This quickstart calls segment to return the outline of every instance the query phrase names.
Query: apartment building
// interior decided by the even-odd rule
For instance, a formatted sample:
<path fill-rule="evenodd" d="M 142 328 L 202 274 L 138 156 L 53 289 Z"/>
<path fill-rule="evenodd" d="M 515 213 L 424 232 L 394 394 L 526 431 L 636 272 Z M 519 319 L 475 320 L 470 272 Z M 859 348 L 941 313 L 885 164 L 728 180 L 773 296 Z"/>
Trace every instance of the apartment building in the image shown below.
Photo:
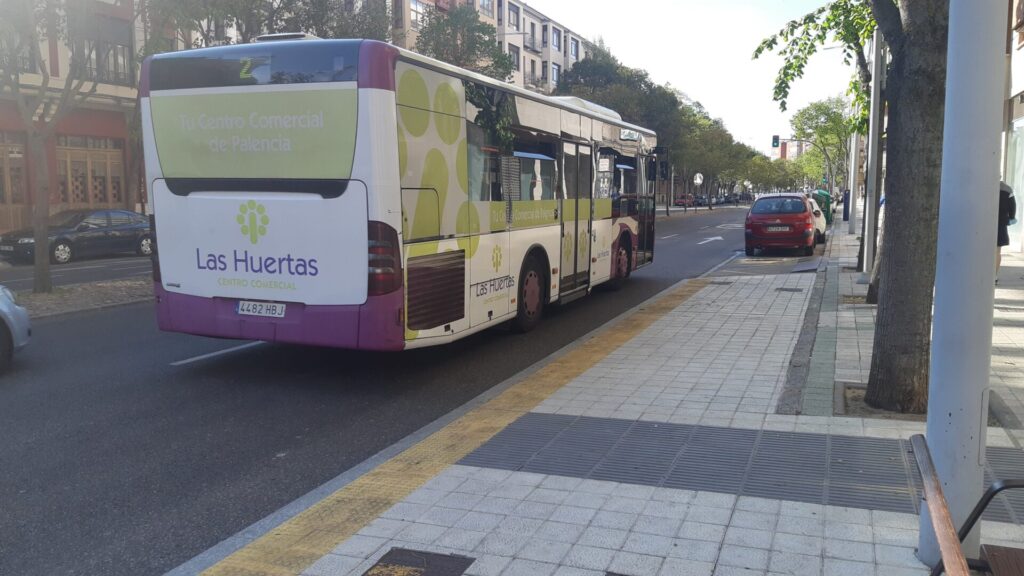
<path fill-rule="evenodd" d="M 805 141 L 782 139 L 778 148 L 772 148 L 772 160 L 783 159 L 794 160 L 798 158 L 810 149 L 811 145 Z"/>
<path fill-rule="evenodd" d="M 128 198 L 128 168 L 132 152 L 129 145 L 129 119 L 136 100 L 136 76 L 137 32 L 133 27 L 133 2 L 122 0 L 82 0 L 88 3 L 87 9 L 68 17 L 69 41 L 55 35 L 41 40 L 40 51 L 50 78 L 49 98 L 58 98 L 69 72 L 72 42 L 81 54 L 89 54 L 84 71 L 87 81 L 83 88 L 88 91 L 96 81 L 95 91 L 86 102 L 61 120 L 56 127 L 55 136 L 46 143 L 52 212 L 82 208 L 118 208 L 141 209 L 142 198 Z M 0 233 L 30 226 L 35 175 L 33 159 L 26 149 L 25 127 L 12 97 L 5 91 L 0 97 Z M 36 91 L 43 81 L 38 64 L 25 55 L 13 63 L 20 67 L 20 78 L 25 90 Z"/>
<path fill-rule="evenodd" d="M 397 43 L 406 48 L 412 49 L 416 43 L 417 32 L 421 25 L 426 11 L 434 9 L 444 12 L 457 5 L 467 3 L 476 8 L 482 20 L 496 27 L 498 41 L 503 51 L 511 55 L 515 64 L 511 83 L 545 94 L 554 90 L 562 74 L 589 53 L 589 45 L 583 37 L 523 2 L 512 0 L 393 0 L 392 8 L 395 19 Z"/>

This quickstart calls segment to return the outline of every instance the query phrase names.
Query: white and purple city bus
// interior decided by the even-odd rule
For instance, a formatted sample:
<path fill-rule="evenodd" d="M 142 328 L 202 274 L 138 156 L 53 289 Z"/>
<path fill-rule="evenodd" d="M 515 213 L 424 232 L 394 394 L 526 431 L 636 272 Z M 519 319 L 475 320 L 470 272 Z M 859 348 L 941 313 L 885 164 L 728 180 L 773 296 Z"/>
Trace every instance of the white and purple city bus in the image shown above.
<path fill-rule="evenodd" d="M 654 132 L 623 122 L 616 112 L 578 99 L 546 97 L 376 41 L 310 39 L 269 41 L 160 54 L 144 62 L 140 90 L 147 184 L 153 204 L 157 246 L 153 273 L 160 329 L 207 336 L 374 350 L 399 350 L 448 342 L 510 320 L 522 331 L 537 325 L 547 305 L 572 300 L 605 283 L 617 284 L 653 259 L 654 221 L 651 160 L 656 140 Z"/>

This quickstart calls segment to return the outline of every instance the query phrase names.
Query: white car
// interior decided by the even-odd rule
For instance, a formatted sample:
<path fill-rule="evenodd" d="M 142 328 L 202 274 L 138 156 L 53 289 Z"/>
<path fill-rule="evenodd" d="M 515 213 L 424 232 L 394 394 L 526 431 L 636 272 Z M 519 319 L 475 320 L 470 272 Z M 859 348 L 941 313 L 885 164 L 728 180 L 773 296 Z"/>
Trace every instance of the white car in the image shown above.
<path fill-rule="evenodd" d="M 813 198 L 808 198 L 812 206 L 812 213 L 814 218 L 815 236 L 815 241 L 817 244 L 821 244 L 825 243 L 826 238 L 827 222 L 824 214 L 817 203 Z"/>

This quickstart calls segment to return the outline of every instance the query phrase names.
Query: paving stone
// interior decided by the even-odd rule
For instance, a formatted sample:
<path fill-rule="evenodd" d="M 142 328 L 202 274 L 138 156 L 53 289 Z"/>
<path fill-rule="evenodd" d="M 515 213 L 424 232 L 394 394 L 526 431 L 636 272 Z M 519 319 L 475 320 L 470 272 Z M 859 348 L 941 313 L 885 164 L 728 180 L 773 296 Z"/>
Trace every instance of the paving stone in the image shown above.
<path fill-rule="evenodd" d="M 634 553 L 630 552 L 622 551 L 615 553 L 608 571 L 620 574 L 634 575 L 640 575 L 657 574 L 661 566 L 663 559 L 659 557 Z"/>
<path fill-rule="evenodd" d="M 569 551 L 562 561 L 562 564 L 573 567 L 602 571 L 606 570 L 610 564 L 616 551 L 609 549 L 583 545 L 576 545 L 571 547 Z"/>

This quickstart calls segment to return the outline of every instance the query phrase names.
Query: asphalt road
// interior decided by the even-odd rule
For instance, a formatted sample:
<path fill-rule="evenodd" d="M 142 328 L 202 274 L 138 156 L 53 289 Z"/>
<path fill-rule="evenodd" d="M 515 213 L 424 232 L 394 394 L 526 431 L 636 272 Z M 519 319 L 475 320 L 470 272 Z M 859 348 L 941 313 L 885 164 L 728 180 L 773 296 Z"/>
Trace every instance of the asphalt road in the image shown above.
<path fill-rule="evenodd" d="M 129 278 L 149 275 L 151 271 L 151 263 L 148 257 L 133 256 L 129 257 L 120 256 L 88 260 L 74 261 L 65 265 L 51 265 L 51 276 L 55 286 L 61 286 L 80 283 Z M 0 283 L 15 291 L 31 290 L 33 283 L 33 265 L 25 263 L 4 261 L 4 266 L 0 268 Z"/>
<path fill-rule="evenodd" d="M 620 292 L 599 292 L 552 312 L 540 328 L 523 336 L 499 327 L 444 347 L 393 354 L 356 352 L 264 344 L 184 364 L 179 362 L 240 344 L 157 331 L 151 305 L 136 305 L 37 321 L 34 340 L 0 383 L 0 574 L 82 574 L 133 575 L 163 573 L 267 515 L 681 279 L 698 276 L 743 250 L 742 209 L 717 210 L 659 221 L 655 263 L 636 273 Z"/>

